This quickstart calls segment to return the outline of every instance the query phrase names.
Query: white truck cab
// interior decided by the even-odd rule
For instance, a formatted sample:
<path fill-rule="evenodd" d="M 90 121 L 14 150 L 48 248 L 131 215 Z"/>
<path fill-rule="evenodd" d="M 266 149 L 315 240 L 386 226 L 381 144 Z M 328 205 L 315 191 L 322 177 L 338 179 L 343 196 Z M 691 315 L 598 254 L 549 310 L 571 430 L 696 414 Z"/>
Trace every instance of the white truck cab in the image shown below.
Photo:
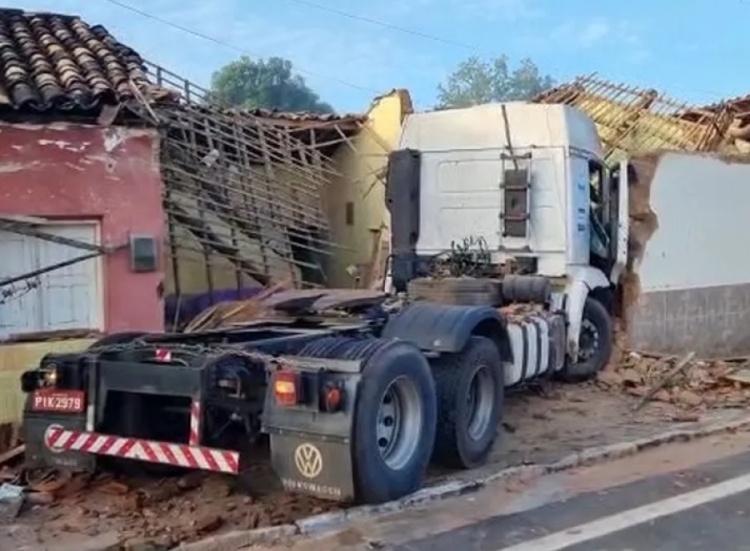
<path fill-rule="evenodd" d="M 518 273 L 549 277 L 558 292 L 553 294 L 554 308 L 566 310 L 568 327 L 568 353 L 576 357 L 585 301 L 597 289 L 608 290 L 619 277 L 627 260 L 627 170 L 609 172 L 603 161 L 603 151 L 594 122 L 582 112 L 566 105 L 513 102 L 412 114 L 404 122 L 398 150 L 392 154 L 389 168 L 387 197 L 392 216 L 392 282 L 397 289 L 404 289 L 407 281 L 426 275 L 430 259 L 451 249 L 451 244 L 471 237 L 484 239 L 494 265 L 503 266 L 512 261 Z"/>

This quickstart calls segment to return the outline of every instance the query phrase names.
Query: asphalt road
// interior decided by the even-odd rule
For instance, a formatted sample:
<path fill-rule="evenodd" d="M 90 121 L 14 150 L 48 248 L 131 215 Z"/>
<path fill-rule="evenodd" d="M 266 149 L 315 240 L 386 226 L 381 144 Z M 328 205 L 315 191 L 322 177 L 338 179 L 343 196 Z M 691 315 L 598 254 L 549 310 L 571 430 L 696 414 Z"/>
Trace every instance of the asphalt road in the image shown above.
<path fill-rule="evenodd" d="M 745 452 L 673 473 L 646 478 L 619 486 L 577 496 L 567 500 L 549 504 L 519 513 L 488 518 L 465 526 L 420 539 L 385 547 L 389 550 L 414 551 L 616 551 L 750 551 L 750 452 Z"/>

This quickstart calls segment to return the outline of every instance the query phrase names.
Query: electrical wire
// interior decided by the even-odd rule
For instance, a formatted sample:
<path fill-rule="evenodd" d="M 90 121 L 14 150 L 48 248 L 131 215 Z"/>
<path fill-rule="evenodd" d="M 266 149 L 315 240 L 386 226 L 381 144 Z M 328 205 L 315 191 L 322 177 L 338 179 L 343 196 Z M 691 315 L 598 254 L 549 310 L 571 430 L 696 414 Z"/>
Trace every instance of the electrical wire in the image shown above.
<path fill-rule="evenodd" d="M 314 2 L 310 0 L 285 0 L 287 1 L 350 19 L 367 23 L 373 25 L 394 30 L 434 41 L 467 49 L 480 54 L 488 53 L 486 50 L 478 46 L 462 42 L 432 34 L 369 17 L 356 14 L 336 8 L 331 7 Z M 700 93 L 704 95 L 713 96 L 721 98 L 723 94 L 705 89 L 691 89 L 691 93 Z M 742 2 L 750 4 L 750 0 L 742 0 Z"/>
<path fill-rule="evenodd" d="M 390 29 L 438 42 L 463 48 L 476 51 L 482 51 L 476 46 L 472 45 L 448 38 L 442 37 L 421 31 L 397 25 L 387 22 L 341 10 L 312 2 L 308 0 L 286 0 L 294 3 L 341 16 L 350 19 L 355 20 Z"/>
<path fill-rule="evenodd" d="M 299 4 L 354 20 L 360 21 L 438 42 L 463 48 L 482 54 L 485 51 L 477 46 L 383 21 L 377 19 L 359 15 L 343 10 L 319 4 L 309 0 L 287 0 L 287 1 Z M 108 2 L 119 7 L 205 40 L 256 58 L 262 58 L 263 56 L 219 39 L 147 12 L 118 0 L 105 0 Z M 295 67 L 298 72 L 314 77 L 330 80 L 351 88 L 377 95 L 383 91 L 366 87 L 331 75 L 323 74 Z M 706 91 L 701 91 L 707 95 L 722 96 L 714 92 Z"/>
<path fill-rule="evenodd" d="M 219 45 L 256 58 L 263 58 L 258 54 L 211 36 L 145 11 L 120 1 L 121 0 L 105 0 L 108 2 L 119 7 L 184 32 Z M 330 75 L 326 75 L 295 67 L 296 71 L 313 77 L 326 79 L 337 82 L 348 87 L 376 95 L 382 92 Z"/>

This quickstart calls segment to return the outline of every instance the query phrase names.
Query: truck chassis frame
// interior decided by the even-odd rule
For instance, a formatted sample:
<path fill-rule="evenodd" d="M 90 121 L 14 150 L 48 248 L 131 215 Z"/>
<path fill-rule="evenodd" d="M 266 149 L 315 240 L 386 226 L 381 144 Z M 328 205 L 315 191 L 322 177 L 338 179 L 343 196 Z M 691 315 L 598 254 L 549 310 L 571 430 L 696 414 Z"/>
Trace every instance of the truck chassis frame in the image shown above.
<path fill-rule="evenodd" d="M 273 309 L 284 314 L 240 326 L 198 333 L 108 337 L 79 354 L 50 354 L 22 377 L 22 387 L 28 394 L 24 416 L 27 447 L 26 463 L 29 468 L 54 466 L 79 471 L 95 471 L 98 460 L 131 460 L 158 468 L 198 469 L 234 475 L 242 475 L 248 446 L 263 433 L 270 437 L 271 464 L 286 489 L 341 501 L 383 502 L 418 490 L 429 461 L 465 468 L 482 465 L 494 444 L 506 385 L 551 376 L 564 366 L 565 323 L 559 313 L 538 314 L 510 330 L 497 308 L 417 303 L 389 312 L 384 293 L 355 293 L 332 301 L 330 291 L 294 291 L 274 296 Z M 415 442 L 386 456 L 388 431 L 381 432 L 382 406 L 390 395 L 391 435 L 394 417 L 400 411 L 404 419 L 411 416 L 411 434 L 402 437 Z M 54 411 L 36 406 L 59 391 L 74 397 L 75 411 Z M 483 424 L 472 421 L 471 401 L 485 399 Z M 324 316 L 321 311 L 348 310 L 348 316 Z M 509 370 L 517 374 L 511 382 Z"/>

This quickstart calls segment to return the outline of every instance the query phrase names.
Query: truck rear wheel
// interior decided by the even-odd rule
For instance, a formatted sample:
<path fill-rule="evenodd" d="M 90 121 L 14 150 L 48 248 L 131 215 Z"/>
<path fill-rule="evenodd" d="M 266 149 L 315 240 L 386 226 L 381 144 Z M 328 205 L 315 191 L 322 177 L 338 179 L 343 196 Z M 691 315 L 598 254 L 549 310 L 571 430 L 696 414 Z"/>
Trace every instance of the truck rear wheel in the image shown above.
<path fill-rule="evenodd" d="M 446 354 L 431 362 L 438 399 L 438 427 L 432 461 L 443 466 L 454 468 L 474 468 L 485 463 L 497 438 L 499 424 L 501 420 L 504 397 L 504 379 L 503 366 L 497 346 L 489 339 L 482 337 L 471 337 L 464 349 L 456 354 Z"/>
<path fill-rule="evenodd" d="M 434 443 L 437 413 L 435 386 L 428 362 L 419 349 L 410 343 L 396 340 L 329 338 L 309 344 L 299 352 L 300 356 L 365 361 L 355 406 L 352 436 L 352 453 L 357 501 L 367 503 L 379 503 L 399 498 L 418 490 L 422 485 Z"/>
<path fill-rule="evenodd" d="M 605 368 L 611 358 L 614 341 L 614 330 L 612 318 L 604 305 L 593 297 L 587 297 L 584 304 L 583 315 L 579 340 L 579 352 L 577 362 L 569 361 L 561 373 L 563 380 L 570 382 L 578 382 L 589 379 Z"/>

